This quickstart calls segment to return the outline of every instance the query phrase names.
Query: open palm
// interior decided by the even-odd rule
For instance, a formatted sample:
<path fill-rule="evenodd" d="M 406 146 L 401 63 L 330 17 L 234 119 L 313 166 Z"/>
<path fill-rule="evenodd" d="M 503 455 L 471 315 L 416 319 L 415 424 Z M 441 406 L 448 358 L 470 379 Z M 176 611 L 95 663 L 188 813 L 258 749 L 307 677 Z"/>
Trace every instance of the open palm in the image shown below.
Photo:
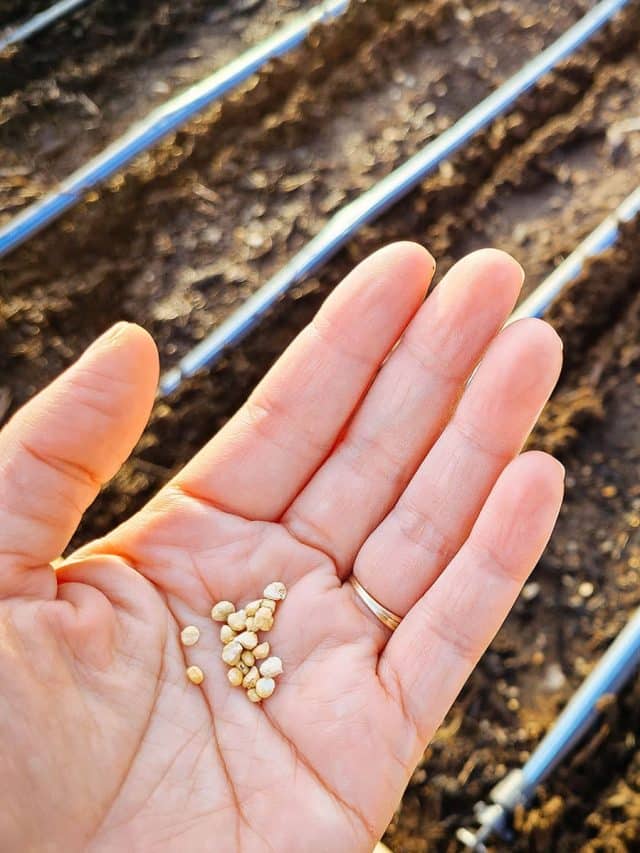
<path fill-rule="evenodd" d="M 434 264 L 427 252 L 412 244 L 396 244 L 373 255 L 346 279 L 225 428 L 140 513 L 104 538 L 76 552 L 56 571 L 49 564 L 66 546 L 86 507 L 132 449 L 149 414 L 158 374 L 155 347 L 142 329 L 122 323 L 106 334 L 71 369 L 17 414 L 0 435 L 0 771 L 4 788 L 0 843 L 2 850 L 369 851 L 384 830 L 419 756 L 510 607 L 550 535 L 562 496 L 562 467 L 543 453 L 518 454 L 558 375 L 562 351 L 556 334 L 542 321 L 525 320 L 498 333 L 517 297 L 522 271 L 509 257 L 492 249 L 476 253 L 457 264 L 423 304 Z M 212 602 L 228 598 L 239 606 L 258 597 L 271 580 L 283 580 L 290 591 L 267 638 L 286 668 L 272 697 L 258 705 L 227 681 L 218 628 L 209 617 Z M 375 599 L 405 618 L 393 634 L 363 605 L 346 579 L 352 572 Z M 179 642 L 180 628 L 192 624 L 201 628 L 200 643 L 185 649 Z M 195 663 L 206 673 L 200 688 L 188 683 L 184 669 Z"/>

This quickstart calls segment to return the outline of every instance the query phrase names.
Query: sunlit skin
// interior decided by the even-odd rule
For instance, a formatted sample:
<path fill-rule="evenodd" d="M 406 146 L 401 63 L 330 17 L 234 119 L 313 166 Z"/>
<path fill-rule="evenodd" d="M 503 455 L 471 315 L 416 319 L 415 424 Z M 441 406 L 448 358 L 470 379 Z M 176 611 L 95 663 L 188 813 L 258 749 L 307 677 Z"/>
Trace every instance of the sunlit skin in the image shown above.
<path fill-rule="evenodd" d="M 72 554 L 57 571 L 49 566 L 67 545 L 86 508 L 127 457 L 145 426 L 154 398 L 159 369 L 155 345 L 141 328 L 121 323 L 106 333 L 69 370 L 17 413 L 0 434 L 0 775 L 3 793 L 0 814 L 0 849 L 19 851 L 285 851 L 370 852 L 391 818 L 414 767 L 473 667 L 499 627 L 550 536 L 563 495 L 563 467 L 544 453 L 519 451 L 560 373 L 561 343 L 545 322 L 525 319 L 499 332 L 518 296 L 523 271 L 508 255 L 491 249 L 472 254 L 457 264 L 425 301 L 435 263 L 424 248 L 401 242 L 372 255 L 340 285 L 231 421 L 142 511 L 109 534 Z M 228 683 L 217 625 L 208 614 L 217 599 L 250 602 L 273 580 L 283 580 L 290 591 L 267 638 L 286 667 L 273 696 L 258 706 Z M 352 569 L 371 595 L 404 618 L 393 635 L 363 606 L 346 580 Z M 183 648 L 179 630 L 192 623 L 202 630 L 198 645 Z M 206 677 L 198 688 L 184 677 L 187 664 L 199 665 Z"/>

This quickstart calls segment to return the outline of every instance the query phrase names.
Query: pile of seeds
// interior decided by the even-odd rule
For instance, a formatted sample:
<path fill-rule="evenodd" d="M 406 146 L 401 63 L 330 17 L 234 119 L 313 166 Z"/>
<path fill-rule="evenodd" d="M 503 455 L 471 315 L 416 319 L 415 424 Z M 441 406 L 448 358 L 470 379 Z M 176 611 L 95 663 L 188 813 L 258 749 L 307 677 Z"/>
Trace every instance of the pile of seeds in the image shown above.
<path fill-rule="evenodd" d="M 267 641 L 259 642 L 258 633 L 270 631 L 273 626 L 277 603 L 286 597 L 286 587 L 281 581 L 271 582 L 264 590 L 262 598 L 251 602 L 236 612 L 234 604 L 228 601 L 220 601 L 212 608 L 211 615 L 214 620 L 225 623 L 220 630 L 220 637 L 223 644 L 222 659 L 229 667 L 228 676 L 229 681 L 233 686 L 242 687 L 246 690 L 249 700 L 256 703 L 271 696 L 275 689 L 275 677 L 283 672 L 282 661 L 276 656 L 269 657 L 270 645 Z"/>
<path fill-rule="evenodd" d="M 229 666 L 228 679 L 231 685 L 244 688 L 250 701 L 258 703 L 272 695 L 275 689 L 275 678 L 284 671 L 280 657 L 270 656 L 270 644 L 266 641 L 260 642 L 259 633 L 268 632 L 273 628 L 277 602 L 285 599 L 287 592 L 285 585 L 278 580 L 269 584 L 263 591 L 263 598 L 251 602 L 237 611 L 231 601 L 220 601 L 212 607 L 211 616 L 214 621 L 224 623 L 219 631 L 223 646 L 221 658 Z M 199 641 L 200 630 L 194 626 L 187 626 L 180 632 L 183 646 L 191 646 Z M 186 673 L 191 683 L 200 684 L 204 678 L 202 670 L 196 666 L 188 666 Z"/>

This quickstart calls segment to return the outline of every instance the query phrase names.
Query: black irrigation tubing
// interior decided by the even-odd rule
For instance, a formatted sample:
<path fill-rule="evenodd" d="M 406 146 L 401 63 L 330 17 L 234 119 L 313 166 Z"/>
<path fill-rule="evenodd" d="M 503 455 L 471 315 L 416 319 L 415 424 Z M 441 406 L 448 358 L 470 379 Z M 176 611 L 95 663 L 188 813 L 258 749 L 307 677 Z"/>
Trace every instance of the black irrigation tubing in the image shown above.
<path fill-rule="evenodd" d="M 304 40 L 315 26 L 339 16 L 348 8 L 349 0 L 324 0 L 279 29 L 264 41 L 249 49 L 223 67 L 154 110 L 144 119 L 134 125 L 99 154 L 71 175 L 53 191 L 21 212 L 0 229 L 0 258 L 19 246 L 76 204 L 89 191 L 123 169 L 129 163 L 236 86 L 247 79 L 267 62 L 290 51 Z"/>
<path fill-rule="evenodd" d="M 42 11 L 20 25 L 10 29 L 0 36 L 0 53 L 10 46 L 24 41 L 85 4 L 91 0 L 60 0 L 48 8 Z"/>
<path fill-rule="evenodd" d="M 218 359 L 224 351 L 246 335 L 282 295 L 308 275 L 317 270 L 343 246 L 363 226 L 374 220 L 417 185 L 445 159 L 463 146 L 472 136 L 508 110 L 521 95 L 535 85 L 542 76 L 572 54 L 620 10 L 629 0 L 602 0 L 572 27 L 437 138 L 355 200 L 338 211 L 313 239 L 239 308 L 161 377 L 159 392 L 161 397 L 176 390 L 184 379 Z"/>

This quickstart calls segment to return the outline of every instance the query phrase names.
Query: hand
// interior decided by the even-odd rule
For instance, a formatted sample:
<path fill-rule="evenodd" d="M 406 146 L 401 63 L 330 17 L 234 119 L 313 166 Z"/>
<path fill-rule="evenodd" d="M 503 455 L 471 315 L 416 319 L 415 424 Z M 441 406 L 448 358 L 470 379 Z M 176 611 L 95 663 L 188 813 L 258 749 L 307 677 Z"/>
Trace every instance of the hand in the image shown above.
<path fill-rule="evenodd" d="M 224 429 L 136 517 L 74 554 L 56 571 L 48 564 L 63 551 L 90 502 L 131 451 L 148 418 L 157 380 L 157 354 L 149 337 L 137 326 L 120 324 L 101 337 L 73 367 L 14 416 L 0 435 L 0 776 L 3 782 L 0 846 L 3 850 L 125 851 L 369 851 L 382 833 L 424 748 L 502 621 L 548 540 L 562 499 L 561 465 L 541 452 L 518 454 L 558 376 L 562 348 L 554 331 L 542 321 L 524 320 L 498 333 L 516 300 L 523 276 L 517 263 L 499 251 L 479 251 L 457 264 L 423 304 L 434 265 L 428 253 L 414 244 L 396 244 L 371 256 L 344 281 Z M 256 706 L 228 682 L 216 623 L 208 617 L 213 601 L 249 602 L 272 580 L 283 580 L 290 590 L 267 640 L 286 667 L 271 698 Z M 373 597 L 404 618 L 392 635 L 362 603 L 346 580 L 352 571 Z M 200 643 L 186 649 L 179 643 L 180 628 L 192 624 L 201 629 Z M 199 688 L 185 678 L 186 664 L 200 665 L 206 677 Z M 457 407 L 465 381 L 483 358 Z"/>

